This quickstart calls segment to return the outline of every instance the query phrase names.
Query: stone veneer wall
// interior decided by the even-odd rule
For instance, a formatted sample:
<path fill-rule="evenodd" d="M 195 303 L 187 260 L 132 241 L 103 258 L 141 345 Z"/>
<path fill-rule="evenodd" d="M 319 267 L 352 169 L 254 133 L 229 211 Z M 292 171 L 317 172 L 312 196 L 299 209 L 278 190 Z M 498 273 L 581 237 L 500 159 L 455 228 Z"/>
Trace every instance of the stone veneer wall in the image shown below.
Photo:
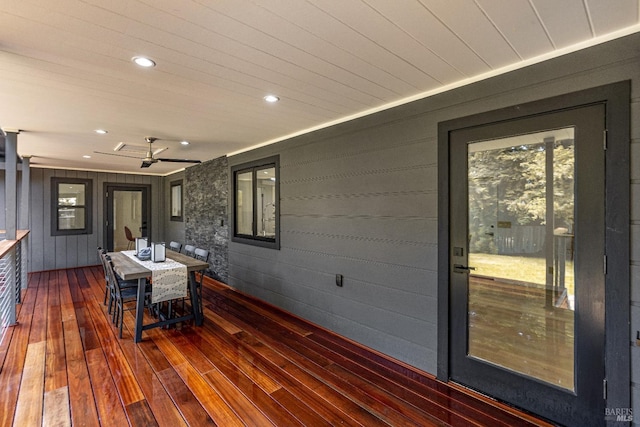
<path fill-rule="evenodd" d="M 225 283 L 228 281 L 228 246 L 229 238 L 228 215 L 228 158 L 224 156 L 195 166 L 190 167 L 185 170 L 184 200 L 185 224 L 185 244 L 191 244 L 210 251 L 208 275 Z"/>

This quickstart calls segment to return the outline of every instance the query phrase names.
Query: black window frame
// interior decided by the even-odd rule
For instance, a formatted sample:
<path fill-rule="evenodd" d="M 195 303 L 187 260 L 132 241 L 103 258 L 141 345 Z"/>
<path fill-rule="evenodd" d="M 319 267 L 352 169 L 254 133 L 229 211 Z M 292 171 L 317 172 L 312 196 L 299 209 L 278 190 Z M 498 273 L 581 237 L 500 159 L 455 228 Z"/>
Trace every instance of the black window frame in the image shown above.
<path fill-rule="evenodd" d="M 232 181 L 231 208 L 232 227 L 231 240 L 234 242 L 274 249 L 280 249 L 280 181 L 279 156 L 272 156 L 270 157 L 261 159 L 232 166 L 230 176 Z M 275 169 L 275 235 L 273 238 L 260 236 L 257 232 L 257 184 L 256 171 L 272 167 Z M 237 174 L 244 173 L 252 171 L 252 213 L 253 217 L 252 224 L 252 235 L 237 233 L 237 223 L 238 219 L 237 214 Z"/>
<path fill-rule="evenodd" d="M 183 222 L 184 208 L 184 191 L 183 180 L 177 180 L 170 182 L 170 189 L 169 193 L 170 203 L 170 221 Z M 176 216 L 173 215 L 174 204 L 175 202 L 173 195 L 173 189 L 176 187 L 180 187 L 180 198 L 179 202 L 180 210 L 180 215 Z"/>
<path fill-rule="evenodd" d="M 93 179 L 74 178 L 52 177 L 51 180 L 51 236 L 83 235 L 92 234 L 93 210 Z M 60 184 L 83 184 L 85 201 L 84 205 L 78 206 L 74 206 L 75 209 L 80 208 L 84 209 L 84 214 L 85 226 L 80 229 L 59 229 L 59 209 L 66 208 L 70 206 L 58 204 L 59 198 L 59 188 Z"/>

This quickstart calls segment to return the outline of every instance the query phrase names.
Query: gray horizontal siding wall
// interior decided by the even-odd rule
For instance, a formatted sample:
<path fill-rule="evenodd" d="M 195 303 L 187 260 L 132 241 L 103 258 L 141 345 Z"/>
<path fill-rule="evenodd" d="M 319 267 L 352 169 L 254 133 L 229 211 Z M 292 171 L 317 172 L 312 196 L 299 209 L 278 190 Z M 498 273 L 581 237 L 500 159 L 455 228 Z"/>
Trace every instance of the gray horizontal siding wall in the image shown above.
<path fill-rule="evenodd" d="M 54 169 L 32 168 L 31 175 L 30 255 L 29 259 L 30 263 L 29 271 L 40 271 L 58 269 L 97 264 L 96 247 L 105 245 L 104 236 L 104 183 L 137 184 L 152 185 L 151 204 L 152 202 L 151 219 L 152 239 L 161 239 L 162 226 L 160 212 L 162 208 L 163 189 L 161 185 L 162 177 Z M 51 177 L 83 178 L 92 180 L 93 186 L 93 198 L 92 233 L 86 235 L 64 236 L 51 236 Z"/>
<path fill-rule="evenodd" d="M 182 171 L 163 178 L 164 198 L 162 205 L 164 209 L 164 213 L 160 219 L 162 226 L 162 237 L 167 244 L 172 241 L 176 241 L 185 244 L 185 221 L 171 221 L 171 205 L 170 186 L 172 182 L 182 180 L 183 184 L 182 188 L 183 194 L 183 216 L 187 212 L 185 207 L 184 200 L 186 199 L 185 188 L 185 172 Z"/>
<path fill-rule="evenodd" d="M 281 208 L 280 213 L 281 249 L 277 251 L 231 243 L 229 250 L 229 280 L 232 285 L 334 330 L 391 354 L 394 349 L 402 351 L 401 358 L 422 367 L 425 361 L 435 357 L 436 325 L 437 194 L 436 143 L 426 139 L 422 119 L 410 119 L 345 133 L 317 141 L 314 137 L 303 138 L 273 147 L 274 152 L 280 154 L 280 176 Z M 340 288 L 335 285 L 335 274 L 344 275 L 344 286 Z M 243 160 L 239 157 L 229 159 L 235 162 Z M 434 353 L 425 355 L 425 348 Z M 434 307 L 425 312 L 424 307 Z"/>
<path fill-rule="evenodd" d="M 640 90 L 639 34 L 598 46 L 428 98 L 228 158 L 231 166 L 273 155 L 280 154 L 281 250 L 273 250 L 230 242 L 229 247 L 229 284 L 373 348 L 431 373 L 436 374 L 437 336 L 437 126 L 439 122 L 624 80 L 632 80 L 632 175 L 630 189 L 632 196 L 632 269 L 633 299 L 631 305 L 633 324 L 630 334 L 635 342 L 635 331 L 640 328 Z M 640 412 L 638 386 L 640 372 L 633 368 L 634 407 Z M 344 288 L 335 286 L 335 274 L 344 274 Z M 635 345 L 632 349 L 636 369 L 640 364 L 640 353 Z"/>

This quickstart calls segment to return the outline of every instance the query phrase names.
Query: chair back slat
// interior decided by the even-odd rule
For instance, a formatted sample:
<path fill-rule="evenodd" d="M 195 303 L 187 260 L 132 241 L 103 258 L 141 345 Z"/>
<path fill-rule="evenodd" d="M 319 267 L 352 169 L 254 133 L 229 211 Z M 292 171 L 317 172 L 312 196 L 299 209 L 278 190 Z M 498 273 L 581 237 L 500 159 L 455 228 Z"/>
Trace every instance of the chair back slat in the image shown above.
<path fill-rule="evenodd" d="M 110 282 L 113 284 L 113 288 L 117 298 L 121 298 L 121 284 L 113 265 L 110 255 L 105 255 L 105 259 Z"/>
<path fill-rule="evenodd" d="M 103 268 L 103 272 L 105 281 L 105 302 L 106 302 L 108 294 L 109 284 L 109 278 L 107 272 L 107 268 L 105 264 L 104 256 L 106 255 L 106 251 L 100 247 L 98 247 L 97 250 L 97 254 L 101 264 Z"/>
<path fill-rule="evenodd" d="M 184 254 L 189 256 L 194 257 L 196 248 L 194 245 L 190 245 L 188 244 L 184 246 Z"/>
<path fill-rule="evenodd" d="M 98 247 L 97 250 L 97 254 L 103 268 L 106 277 L 107 273 L 104 257 L 106 255 L 106 251 L 100 247 Z"/>
<path fill-rule="evenodd" d="M 196 248 L 194 252 L 194 257 L 199 260 L 203 261 L 208 262 L 209 255 L 209 251 L 204 249 L 198 248 Z"/>
<path fill-rule="evenodd" d="M 169 248 L 174 251 L 176 252 L 180 252 L 182 247 L 182 244 L 180 243 L 175 241 L 171 241 L 169 245 Z"/>

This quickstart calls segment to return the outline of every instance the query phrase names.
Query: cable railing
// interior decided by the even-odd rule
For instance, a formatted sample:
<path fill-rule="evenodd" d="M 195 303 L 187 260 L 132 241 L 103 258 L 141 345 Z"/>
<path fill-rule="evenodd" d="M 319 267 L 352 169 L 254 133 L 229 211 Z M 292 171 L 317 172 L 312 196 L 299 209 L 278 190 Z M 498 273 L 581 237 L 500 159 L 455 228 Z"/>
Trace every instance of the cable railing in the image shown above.
<path fill-rule="evenodd" d="M 21 290 L 27 286 L 27 273 L 28 269 L 26 263 L 27 258 L 26 253 L 28 242 L 28 231 L 20 230 L 16 240 L 8 240 L 4 239 L 4 235 L 0 234 L 3 240 L 0 240 L 0 343 L 3 341 L 8 327 L 16 324 L 17 316 L 16 306 L 21 302 Z"/>

